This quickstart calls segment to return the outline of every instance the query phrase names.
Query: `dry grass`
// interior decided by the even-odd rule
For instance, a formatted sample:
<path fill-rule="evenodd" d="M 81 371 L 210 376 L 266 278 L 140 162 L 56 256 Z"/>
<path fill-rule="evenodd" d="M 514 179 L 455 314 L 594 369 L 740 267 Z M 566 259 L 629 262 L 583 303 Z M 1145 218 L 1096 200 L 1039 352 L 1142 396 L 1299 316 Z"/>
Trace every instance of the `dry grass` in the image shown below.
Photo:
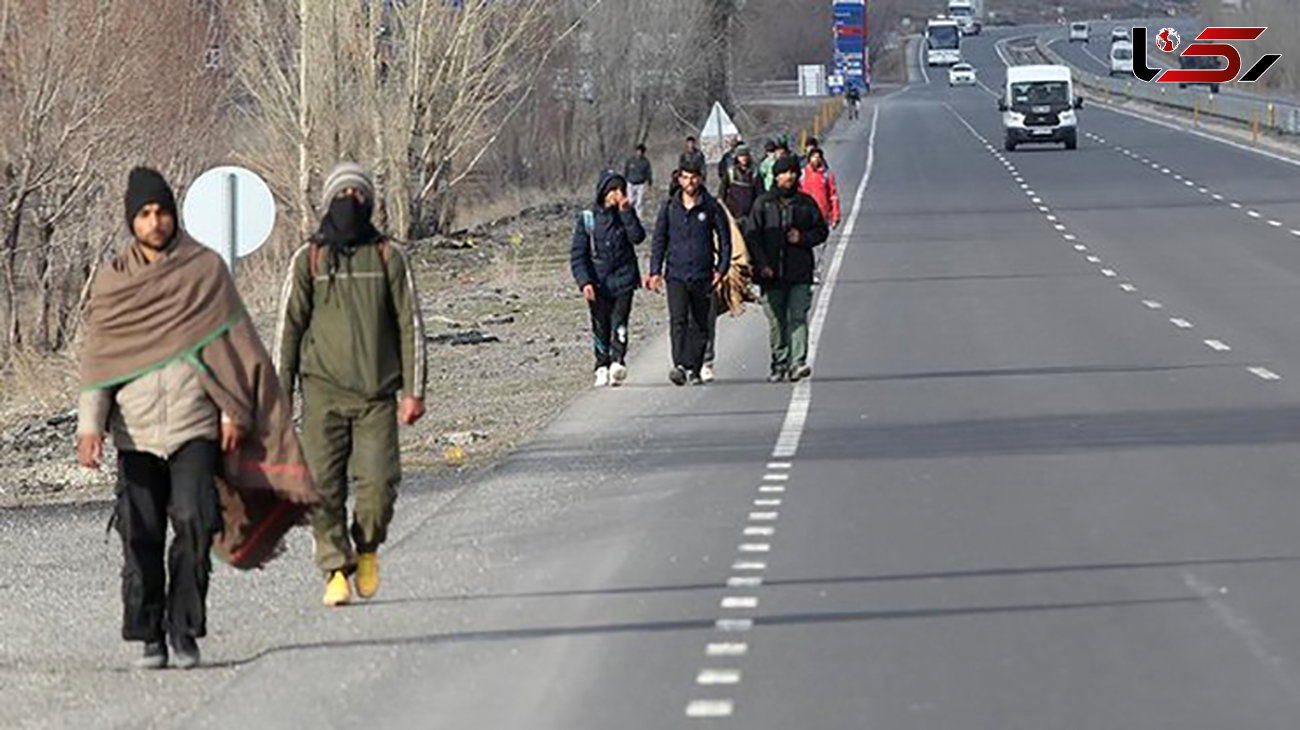
<path fill-rule="evenodd" d="M 73 356 L 62 354 L 50 354 L 18 353 L 13 357 L 3 375 L 5 387 L 0 390 L 0 429 L 4 429 L 23 419 L 34 416 L 43 417 L 51 414 L 65 412 L 74 408 L 77 389 L 77 364 Z"/>

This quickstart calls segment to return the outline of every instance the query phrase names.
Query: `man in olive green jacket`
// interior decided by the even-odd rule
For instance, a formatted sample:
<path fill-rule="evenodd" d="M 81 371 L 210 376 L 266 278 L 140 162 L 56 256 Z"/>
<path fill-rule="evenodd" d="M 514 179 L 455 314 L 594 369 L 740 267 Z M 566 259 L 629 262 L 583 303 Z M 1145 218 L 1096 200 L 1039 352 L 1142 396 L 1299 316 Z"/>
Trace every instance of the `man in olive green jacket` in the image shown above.
<path fill-rule="evenodd" d="M 355 574 L 357 595 L 369 599 L 379 590 L 377 550 L 386 539 L 400 478 L 397 421 L 411 426 L 423 416 L 427 373 L 424 326 L 410 261 L 404 248 L 386 239 L 371 223 L 375 187 L 362 167 L 348 163 L 339 165 L 327 179 L 322 203 L 325 211 L 318 233 L 294 254 L 284 288 L 277 349 L 279 377 L 288 392 L 299 382 L 303 398 L 303 446 L 324 505 L 313 516 L 316 561 L 326 578 L 325 605 L 338 606 L 353 598 L 348 576 Z M 349 475 L 354 478 L 358 495 L 349 536 L 346 507 Z"/>

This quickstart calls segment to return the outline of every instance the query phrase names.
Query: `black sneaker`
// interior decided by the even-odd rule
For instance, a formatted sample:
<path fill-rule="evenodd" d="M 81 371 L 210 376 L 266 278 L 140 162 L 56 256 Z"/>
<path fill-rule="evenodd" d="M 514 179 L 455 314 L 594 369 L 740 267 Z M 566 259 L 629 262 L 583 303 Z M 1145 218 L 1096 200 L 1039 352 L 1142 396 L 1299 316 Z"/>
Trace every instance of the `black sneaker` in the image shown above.
<path fill-rule="evenodd" d="M 704 382 L 699 374 L 694 371 L 687 372 L 687 383 L 692 386 L 704 385 Z"/>
<path fill-rule="evenodd" d="M 768 383 L 780 383 L 785 381 L 787 377 L 787 372 L 783 369 L 773 368 L 768 378 Z"/>
<path fill-rule="evenodd" d="M 791 382 L 798 382 L 804 379 L 812 377 L 813 372 L 811 366 L 805 364 L 798 367 L 790 373 L 790 378 Z"/>
<path fill-rule="evenodd" d="M 688 381 L 688 376 L 686 370 L 679 366 L 672 369 L 669 374 L 669 379 L 675 386 L 684 386 Z"/>
<path fill-rule="evenodd" d="M 165 641 L 145 642 L 141 657 L 134 662 L 135 668 L 145 670 L 164 669 L 168 663 L 168 651 Z"/>
<path fill-rule="evenodd" d="M 183 636 L 172 639 L 172 647 L 175 654 L 174 666 L 179 669 L 192 669 L 199 665 L 201 657 L 199 647 L 195 638 L 190 636 Z"/>

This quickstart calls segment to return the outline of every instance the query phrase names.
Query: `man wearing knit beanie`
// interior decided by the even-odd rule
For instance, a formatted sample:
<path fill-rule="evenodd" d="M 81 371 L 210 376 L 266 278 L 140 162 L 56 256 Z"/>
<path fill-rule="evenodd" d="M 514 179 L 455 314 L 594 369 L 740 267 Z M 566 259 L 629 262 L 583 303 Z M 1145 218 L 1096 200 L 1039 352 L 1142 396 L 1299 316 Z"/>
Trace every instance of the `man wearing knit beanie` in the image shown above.
<path fill-rule="evenodd" d="M 321 205 L 323 213 L 317 233 L 294 254 L 286 279 L 278 332 L 277 367 L 283 387 L 292 394 L 297 383 L 303 396 L 302 441 L 322 502 L 312 519 L 316 545 L 315 556 L 326 582 L 324 605 L 332 607 L 350 603 L 353 593 L 349 578 L 354 577 L 358 596 L 371 599 L 379 588 L 378 549 L 386 540 L 401 476 L 398 443 L 398 421 L 411 426 L 423 416 L 426 368 L 424 327 L 411 262 L 405 249 L 387 238 L 371 224 L 376 191 L 369 175 L 359 164 L 342 163 L 325 180 Z M 349 476 L 355 479 L 356 501 L 350 527 L 347 508 Z"/>
<path fill-rule="evenodd" d="M 815 200 L 799 190 L 800 165 L 793 154 L 776 159 L 773 168 L 775 187 L 756 199 L 745 228 L 751 261 L 762 290 L 764 307 L 770 326 L 770 382 L 789 380 L 796 382 L 813 375 L 808 362 L 808 316 L 811 307 L 815 265 L 814 249 L 826 241 L 829 235 L 828 226 Z"/>
<path fill-rule="evenodd" d="M 279 389 L 256 371 L 273 380 L 270 360 L 245 316 L 243 304 L 221 259 L 178 231 L 175 197 L 166 181 L 157 171 L 138 167 L 130 172 L 124 204 L 132 244 L 98 271 L 90 291 L 81 361 L 82 390 L 79 398 L 78 459 L 83 466 L 98 470 L 103 459 L 106 437 L 110 432 L 117 450 L 117 497 L 113 522 L 122 539 L 124 562 L 122 572 L 123 638 L 145 645 L 136 666 L 143 669 L 192 668 L 200 662 L 198 640 L 206 635 L 206 603 L 214 538 L 224 527 L 216 481 L 223 460 L 248 466 L 243 476 L 254 474 L 272 455 L 266 444 L 274 442 L 296 451 L 288 407 L 276 411 Z M 226 471 L 226 484 L 235 490 L 250 483 Z M 276 461 L 279 469 L 305 467 L 300 461 Z M 302 502 L 310 502 L 310 484 L 303 484 Z M 166 547 L 169 521 L 173 537 L 169 551 Z"/>
<path fill-rule="evenodd" d="M 174 239 L 177 229 L 177 207 L 173 191 L 161 174 L 151 168 L 137 167 L 130 172 L 125 197 L 125 208 L 127 228 L 134 235 L 137 242 L 155 250 L 163 250 Z"/>

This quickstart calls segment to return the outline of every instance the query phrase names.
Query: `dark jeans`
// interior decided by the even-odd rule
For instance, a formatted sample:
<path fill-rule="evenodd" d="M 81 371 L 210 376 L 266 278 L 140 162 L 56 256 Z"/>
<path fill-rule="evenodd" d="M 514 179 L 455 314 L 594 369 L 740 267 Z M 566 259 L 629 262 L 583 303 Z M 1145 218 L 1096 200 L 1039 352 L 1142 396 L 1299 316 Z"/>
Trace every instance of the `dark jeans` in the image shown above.
<path fill-rule="evenodd" d="M 140 452 L 121 452 L 118 465 L 119 478 L 116 526 L 123 543 L 122 593 L 124 605 L 123 638 L 129 641 L 161 641 L 165 636 L 202 638 L 206 632 L 206 598 L 211 570 L 210 551 L 213 536 L 222 529 L 221 511 L 214 478 L 219 465 L 220 451 L 217 441 L 196 438 L 167 459 Z M 164 555 L 168 517 L 174 534 L 164 572 Z"/>
<path fill-rule="evenodd" d="M 721 305 L 716 295 L 712 297 L 712 304 L 708 321 L 709 330 L 707 343 L 703 363 L 711 365 L 716 361 L 717 321 L 720 315 Z"/>
<path fill-rule="evenodd" d="M 668 299 L 673 362 L 675 366 L 697 374 L 704 362 L 704 358 L 709 339 L 713 294 L 711 283 L 707 281 L 681 281 L 669 280 L 668 285 Z"/>
<path fill-rule="evenodd" d="M 589 304 L 593 333 L 593 346 L 597 369 L 608 367 L 614 363 L 625 364 L 628 345 L 628 328 L 634 292 L 629 291 L 616 297 L 597 296 L 596 301 Z"/>

